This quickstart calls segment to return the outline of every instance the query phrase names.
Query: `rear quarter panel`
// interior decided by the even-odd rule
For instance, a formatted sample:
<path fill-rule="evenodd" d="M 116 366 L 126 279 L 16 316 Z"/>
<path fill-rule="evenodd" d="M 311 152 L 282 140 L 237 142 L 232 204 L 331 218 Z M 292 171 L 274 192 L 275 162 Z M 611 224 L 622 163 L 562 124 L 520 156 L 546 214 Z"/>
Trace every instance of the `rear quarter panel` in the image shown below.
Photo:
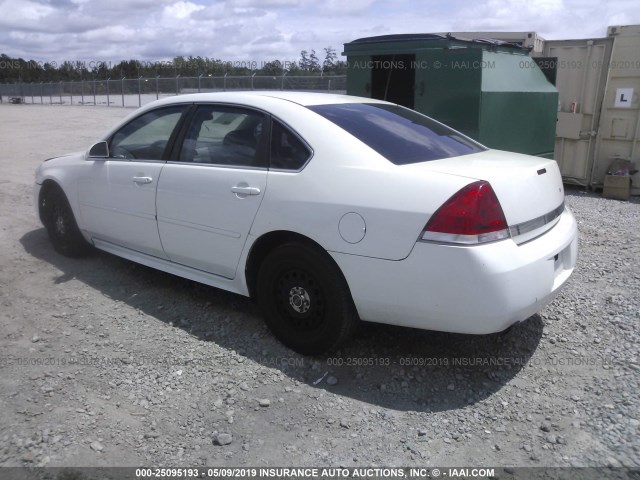
<path fill-rule="evenodd" d="M 265 197 L 251 231 L 252 235 L 259 236 L 270 231 L 283 230 L 293 231 L 309 237 L 330 251 L 394 260 L 407 258 L 419 235 L 432 213 L 447 199 L 472 180 L 437 172 L 415 172 L 404 166 L 396 166 L 367 146 L 329 121 L 306 108 L 296 105 L 290 109 L 274 110 L 274 115 L 300 134 L 313 148 L 314 154 L 307 166 L 300 172 L 269 171 Z M 339 223 L 344 214 L 357 212 L 366 221 L 366 234 L 360 243 L 348 243 L 339 233 Z"/>

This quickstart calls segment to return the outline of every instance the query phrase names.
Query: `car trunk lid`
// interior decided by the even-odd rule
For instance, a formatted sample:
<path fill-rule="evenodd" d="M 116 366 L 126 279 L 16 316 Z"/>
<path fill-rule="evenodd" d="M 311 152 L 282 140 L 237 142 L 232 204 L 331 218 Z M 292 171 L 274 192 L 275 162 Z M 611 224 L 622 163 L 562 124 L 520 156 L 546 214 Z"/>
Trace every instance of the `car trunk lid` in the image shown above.
<path fill-rule="evenodd" d="M 564 209 L 564 192 L 561 175 L 557 163 L 553 160 L 514 153 L 494 150 L 488 150 L 480 153 L 404 166 L 409 169 L 414 168 L 423 171 L 431 171 L 465 177 L 475 180 L 484 180 L 490 183 L 502 207 L 512 238 L 521 243 L 541 234 L 553 226 Z"/>

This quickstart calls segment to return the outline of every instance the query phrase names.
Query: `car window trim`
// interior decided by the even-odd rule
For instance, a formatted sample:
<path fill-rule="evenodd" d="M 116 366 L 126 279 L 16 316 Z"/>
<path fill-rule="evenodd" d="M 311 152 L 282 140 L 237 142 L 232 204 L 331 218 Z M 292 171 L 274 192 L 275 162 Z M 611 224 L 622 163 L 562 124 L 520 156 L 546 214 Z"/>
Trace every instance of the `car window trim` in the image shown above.
<path fill-rule="evenodd" d="M 194 103 L 190 103 L 187 109 L 186 109 L 169 139 L 168 147 L 170 146 L 164 153 L 163 158 L 166 163 L 172 158 L 176 150 L 176 145 L 181 144 L 181 140 L 187 125 L 188 125 L 195 114 L 198 106 Z"/>
<path fill-rule="evenodd" d="M 239 169 L 246 170 L 265 171 L 269 171 L 268 167 L 262 166 L 261 167 L 255 166 L 249 167 L 251 166 L 220 164 L 193 162 L 179 161 L 169 160 L 166 162 L 162 162 L 168 165 L 175 165 L 196 166 L 217 168 L 224 169 Z"/>
<path fill-rule="evenodd" d="M 194 102 L 189 115 L 182 124 L 179 132 L 176 137 L 169 156 L 166 161 L 170 164 L 210 166 L 210 167 L 227 168 L 250 170 L 267 170 L 270 162 L 270 146 L 271 116 L 268 112 L 256 107 L 234 103 L 216 102 Z M 188 162 L 180 161 L 179 158 L 183 143 L 187 134 L 188 129 L 199 108 L 209 106 L 227 108 L 235 108 L 245 110 L 249 110 L 258 113 L 264 117 L 263 121 L 269 129 L 269 137 L 263 138 L 257 148 L 266 150 L 266 158 L 262 161 L 267 165 L 255 166 L 251 166 L 220 164 L 212 163 Z"/>
<path fill-rule="evenodd" d="M 132 162 L 139 163 L 158 163 L 163 164 L 167 162 L 164 160 L 141 159 L 133 158 L 134 159 L 120 158 L 109 158 L 111 157 L 103 159 L 91 159 L 94 160 L 99 160 L 104 163 L 105 162 L 113 162 L 134 163 Z"/>

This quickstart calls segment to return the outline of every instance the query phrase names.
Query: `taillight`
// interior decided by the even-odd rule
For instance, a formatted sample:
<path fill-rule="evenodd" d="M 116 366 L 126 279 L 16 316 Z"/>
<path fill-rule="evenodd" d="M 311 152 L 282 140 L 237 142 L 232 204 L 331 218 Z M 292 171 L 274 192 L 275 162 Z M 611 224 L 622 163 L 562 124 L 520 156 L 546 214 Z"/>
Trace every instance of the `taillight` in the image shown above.
<path fill-rule="evenodd" d="M 485 243 L 509 238 L 509 231 L 503 211 L 497 197 L 490 184 L 485 181 L 478 181 L 464 187 L 447 200 L 432 216 L 422 232 L 420 240 L 469 245 Z"/>

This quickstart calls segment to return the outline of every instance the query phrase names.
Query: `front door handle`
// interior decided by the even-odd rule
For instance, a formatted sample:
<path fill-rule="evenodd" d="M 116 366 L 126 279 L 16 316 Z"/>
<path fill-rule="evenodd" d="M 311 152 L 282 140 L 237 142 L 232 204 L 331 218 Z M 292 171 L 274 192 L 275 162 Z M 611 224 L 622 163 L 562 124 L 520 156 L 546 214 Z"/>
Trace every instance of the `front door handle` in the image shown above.
<path fill-rule="evenodd" d="M 152 182 L 154 180 L 150 177 L 140 176 L 135 176 L 137 177 L 133 177 L 133 182 L 137 184 L 147 184 Z"/>
<path fill-rule="evenodd" d="M 259 195 L 261 191 L 258 187 L 240 186 L 239 185 L 231 188 L 231 191 L 236 194 L 241 195 Z"/>

